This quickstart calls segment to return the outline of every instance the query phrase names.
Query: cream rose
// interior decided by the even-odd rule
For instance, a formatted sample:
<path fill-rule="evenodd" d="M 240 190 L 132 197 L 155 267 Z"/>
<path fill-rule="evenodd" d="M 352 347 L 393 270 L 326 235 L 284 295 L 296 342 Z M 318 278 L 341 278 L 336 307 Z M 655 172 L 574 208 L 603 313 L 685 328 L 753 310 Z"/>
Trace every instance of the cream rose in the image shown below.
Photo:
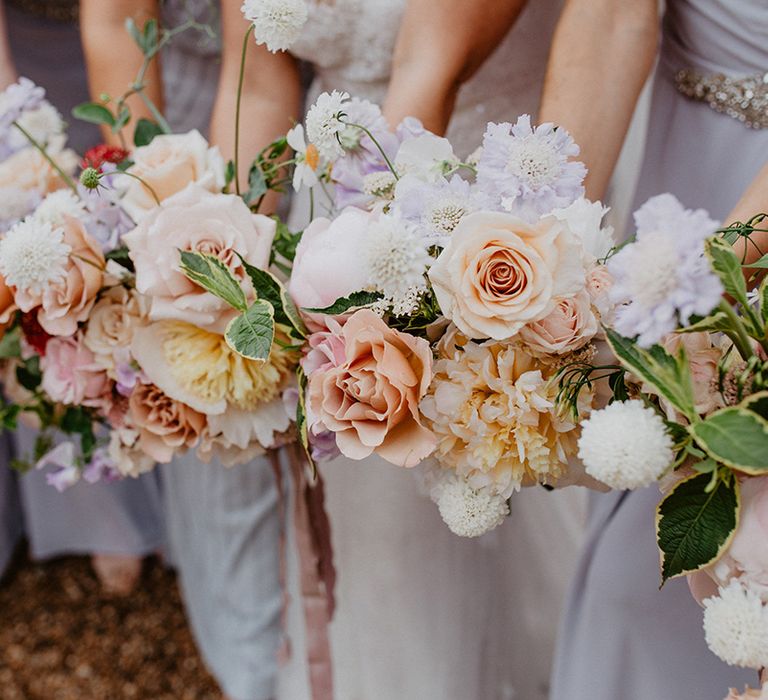
<path fill-rule="evenodd" d="M 29 147 L 17 152 L 0 164 L 0 188 L 13 188 L 27 192 L 38 192 L 41 196 L 62 188 L 65 184 L 59 175 L 37 149 Z M 78 162 L 76 154 L 69 149 L 57 150 L 55 147 L 49 151 L 56 163 L 70 176 L 75 170 Z"/>
<path fill-rule="evenodd" d="M 197 442 L 206 424 L 206 417 L 188 406 L 170 398 L 153 384 L 140 384 L 134 390 L 129 398 L 130 421 L 139 432 L 137 447 L 157 462 L 162 463 L 169 463 L 176 452 L 194 446 Z"/>
<path fill-rule="evenodd" d="M 433 435 L 421 422 L 419 403 L 426 393 L 431 380 L 432 356 L 430 346 L 425 340 L 391 329 L 372 311 L 363 309 L 352 315 L 340 331 L 345 345 L 345 360 L 337 366 L 325 366 L 310 376 L 308 394 L 311 413 L 328 429 L 335 433 L 339 451 L 352 459 L 361 460 L 375 452 L 384 459 L 398 466 L 413 467 L 433 451 L 436 443 Z"/>
<path fill-rule="evenodd" d="M 268 266 L 276 225 L 269 217 L 252 214 L 241 198 L 233 195 L 213 194 L 197 185 L 190 185 L 157 208 L 132 231 L 123 237 L 136 268 L 136 289 L 150 297 L 150 319 L 155 320 L 180 320 L 214 332 L 222 332 L 235 313 L 229 305 L 192 282 L 181 272 L 179 251 L 194 251 L 214 255 L 227 265 L 248 292 L 251 288 L 250 281 L 237 257 L 236 251 L 250 264 L 262 269 Z"/>
<path fill-rule="evenodd" d="M 132 154 L 133 164 L 127 171 L 140 178 L 150 187 L 161 202 L 179 192 L 192 183 L 212 192 L 220 191 L 224 186 L 224 162 L 217 147 L 212 147 L 196 129 L 185 134 L 172 134 L 156 136 L 148 145 L 137 148 Z M 121 183 L 124 187 L 121 205 L 137 223 L 157 206 L 154 196 L 146 186 L 134 178 L 124 177 Z"/>
<path fill-rule="evenodd" d="M 557 300 L 552 311 L 544 318 L 526 325 L 520 332 L 520 337 L 535 355 L 557 355 L 572 352 L 582 347 L 597 334 L 599 326 L 591 307 L 590 298 L 585 290 L 575 295 Z"/>
<path fill-rule="evenodd" d="M 545 217 L 535 224 L 529 224 L 510 214 L 483 211 L 466 215 L 455 229 L 449 242 L 430 270 L 429 275 L 442 311 L 464 334 L 473 339 L 490 338 L 501 340 L 514 336 L 525 325 L 543 318 L 553 310 L 556 298 L 572 295 L 584 288 L 585 276 L 578 241 L 565 224 L 553 217 Z"/>

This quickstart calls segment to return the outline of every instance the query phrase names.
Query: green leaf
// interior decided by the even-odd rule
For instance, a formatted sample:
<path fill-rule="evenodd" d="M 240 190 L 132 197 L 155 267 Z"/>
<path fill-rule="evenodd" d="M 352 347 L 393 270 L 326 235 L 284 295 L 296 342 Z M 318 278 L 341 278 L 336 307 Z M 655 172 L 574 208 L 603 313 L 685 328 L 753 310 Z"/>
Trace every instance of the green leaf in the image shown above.
<path fill-rule="evenodd" d="M 106 107 L 98 103 L 90 102 L 75 106 L 72 110 L 72 115 L 76 118 L 86 122 L 113 127 L 116 122 L 115 118 L 110 110 Z"/>
<path fill-rule="evenodd" d="M 620 335 L 608 327 L 606 334 L 610 347 L 623 366 L 654 387 L 656 391 L 687 417 L 694 420 L 697 416 L 694 406 L 694 401 L 689 369 L 684 354 L 674 358 L 660 346 L 655 345 L 648 349 L 641 348 L 632 340 Z"/>
<path fill-rule="evenodd" d="M 207 291 L 222 299 L 228 304 L 243 314 L 247 308 L 247 301 L 240 285 L 227 266 L 216 257 L 208 254 L 188 251 L 180 251 L 181 260 L 180 269 L 187 277 Z"/>
<path fill-rule="evenodd" d="M 761 317 L 764 323 L 768 324 L 768 276 L 766 276 L 759 289 L 759 294 Z"/>
<path fill-rule="evenodd" d="M 753 412 L 760 416 L 764 419 L 768 420 L 768 390 L 764 390 L 749 396 L 742 401 L 740 405 L 741 407 Z"/>
<path fill-rule="evenodd" d="M 263 173 L 258 164 L 254 164 L 250 170 L 248 178 L 249 189 L 241 196 L 246 204 L 250 206 L 267 193 L 269 188 Z"/>
<path fill-rule="evenodd" d="M 153 18 L 146 21 L 144 25 L 141 47 L 146 56 L 154 53 L 156 49 L 158 37 L 158 23 L 156 19 Z"/>
<path fill-rule="evenodd" d="M 741 406 L 723 408 L 704 419 L 691 425 L 689 430 L 699 446 L 712 458 L 732 468 L 751 474 L 761 474 L 768 471 L 768 421 L 756 413 Z"/>
<path fill-rule="evenodd" d="M 20 333 L 20 329 L 17 327 L 6 332 L 0 340 L 0 359 L 18 358 L 21 356 Z"/>
<path fill-rule="evenodd" d="M 156 123 L 146 118 L 140 118 L 136 125 L 134 133 L 134 143 L 136 147 L 139 147 L 147 145 L 153 140 L 155 136 L 161 135 L 163 132 L 162 128 Z"/>
<path fill-rule="evenodd" d="M 18 404 L 7 404 L 0 409 L 0 429 L 12 431 L 16 430 L 18 425 L 17 422 L 18 417 L 22 410 L 22 406 Z"/>
<path fill-rule="evenodd" d="M 658 545 L 662 554 L 662 582 L 700 569 L 716 560 L 728 546 L 737 527 L 740 504 L 739 484 L 735 478 L 717 481 L 714 488 L 706 491 L 711 481 L 709 473 L 688 478 L 677 485 L 661 502 L 657 508 L 656 528 Z"/>
<path fill-rule="evenodd" d="M 273 247 L 271 262 L 274 262 L 276 252 L 286 260 L 292 263 L 295 259 L 296 249 L 303 235 L 303 231 L 292 233 L 285 224 L 276 217 L 272 217 L 275 219 L 277 226 Z"/>
<path fill-rule="evenodd" d="M 266 361 L 270 354 L 274 338 L 274 309 L 269 302 L 262 300 L 257 300 L 241 315 L 232 320 L 225 331 L 225 337 L 228 345 L 236 352 L 245 358 L 260 361 Z"/>
<path fill-rule="evenodd" d="M 114 123 L 111 128 L 112 132 L 116 134 L 130 121 L 131 117 L 131 113 L 129 108 L 124 104 L 120 109 L 118 113 Z"/>
<path fill-rule="evenodd" d="M 122 246 L 106 253 L 105 258 L 108 260 L 112 260 L 130 272 L 135 272 L 135 267 L 133 261 L 130 256 L 127 246 Z"/>
<path fill-rule="evenodd" d="M 721 310 L 716 310 L 715 312 L 706 317 L 692 317 L 690 325 L 684 328 L 679 329 L 676 333 L 713 332 L 732 331 L 732 325 L 729 321 L 728 316 Z"/>
<path fill-rule="evenodd" d="M 332 315 L 342 314 L 351 309 L 368 306 L 383 298 L 382 294 L 378 292 L 357 291 L 346 297 L 339 298 L 330 306 L 323 308 L 306 308 L 303 310 L 313 313 L 320 313 Z"/>
<path fill-rule="evenodd" d="M 131 16 L 125 20 L 125 28 L 128 32 L 136 44 L 141 48 L 142 48 L 143 37 L 134 20 Z"/>
<path fill-rule="evenodd" d="M 84 461 L 90 461 L 96 442 L 93 427 L 93 417 L 87 409 L 80 406 L 68 406 L 61 419 L 60 427 L 62 431 L 68 434 L 75 434 L 80 437 L 81 449 Z"/>
<path fill-rule="evenodd" d="M 300 442 L 305 451 L 308 462 L 311 467 L 313 480 L 317 479 L 317 467 L 312 457 L 309 441 L 309 439 L 306 404 L 306 399 L 308 380 L 301 366 L 297 366 L 297 375 L 299 390 L 297 409 L 296 424 Z"/>
<path fill-rule="evenodd" d="M 42 375 L 40 369 L 40 360 L 39 356 L 32 356 L 26 360 L 16 368 L 16 375 L 17 379 L 23 388 L 33 392 L 38 388 L 42 380 Z"/>
<path fill-rule="evenodd" d="M 751 268 L 768 269 L 768 254 L 763 255 L 763 256 L 753 263 L 745 264 L 744 267 Z"/>
<path fill-rule="evenodd" d="M 225 169 L 225 181 L 224 190 L 227 190 L 231 183 L 233 182 L 235 173 L 234 165 L 234 161 L 230 159 L 227 161 Z"/>
<path fill-rule="evenodd" d="M 705 251 L 712 267 L 720 279 L 727 293 L 742 305 L 747 306 L 747 291 L 746 282 L 743 275 L 741 263 L 733 247 L 721 238 L 711 237 L 705 243 Z"/>

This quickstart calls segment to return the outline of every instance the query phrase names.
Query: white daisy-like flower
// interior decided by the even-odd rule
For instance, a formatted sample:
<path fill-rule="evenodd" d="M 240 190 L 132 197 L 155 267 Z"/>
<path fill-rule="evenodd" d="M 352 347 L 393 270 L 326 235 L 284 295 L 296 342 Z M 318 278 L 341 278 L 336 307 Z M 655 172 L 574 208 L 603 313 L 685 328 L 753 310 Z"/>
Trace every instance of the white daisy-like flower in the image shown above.
<path fill-rule="evenodd" d="M 373 171 L 363 177 L 363 189 L 364 193 L 380 199 L 391 200 L 394 195 L 395 186 L 397 181 L 393 173 L 389 170 Z"/>
<path fill-rule="evenodd" d="M 396 305 L 406 296 L 413 293 L 413 288 L 425 288 L 425 274 L 428 266 L 432 260 L 423 240 L 407 222 L 390 217 L 383 216 L 369 226 L 367 233 L 369 238 L 368 257 L 369 280 L 372 287 L 383 294 Z"/>
<path fill-rule="evenodd" d="M 286 51 L 299 37 L 308 18 L 308 6 L 306 0 L 245 0 L 241 8 L 243 16 L 254 25 L 254 34 L 257 44 L 264 44 L 270 52 Z"/>
<path fill-rule="evenodd" d="M 635 489 L 648 486 L 659 478 L 672 462 L 674 457 L 672 438 L 668 433 L 661 417 L 653 409 L 646 407 L 639 399 L 623 402 L 615 402 L 603 409 L 593 412 L 589 418 L 582 423 L 582 432 L 578 443 L 579 449 L 578 456 L 583 462 L 588 474 L 614 489 Z"/>
<path fill-rule="evenodd" d="M 50 285 L 63 280 L 66 274 L 66 266 L 71 247 L 63 241 L 64 231 L 47 223 L 42 223 L 32 220 L 25 220 L 15 225 L 0 241 L 0 271 L 8 285 L 16 287 L 19 291 L 39 295 Z"/>
<path fill-rule="evenodd" d="M 727 587 L 719 588 L 719 595 L 704 601 L 704 630 L 707 643 L 712 652 L 728 664 L 742 667 L 759 669 L 768 666 L 768 609 L 756 594 L 734 579 Z"/>
<path fill-rule="evenodd" d="M 322 93 L 308 111 L 305 121 L 307 138 L 317 149 L 321 157 L 332 162 L 344 155 L 344 150 L 339 139 L 339 134 L 348 127 L 340 120 L 340 115 L 345 114 L 345 103 L 351 98 L 347 92 L 334 91 L 330 93 Z"/>
<path fill-rule="evenodd" d="M 35 211 L 31 218 L 40 223 L 48 223 L 55 227 L 63 225 L 66 217 L 80 218 L 84 216 L 86 212 L 85 203 L 68 188 L 55 191 L 46 196 Z"/>
<path fill-rule="evenodd" d="M 302 186 L 312 187 L 318 183 L 317 171 L 320 162 L 318 150 L 313 144 L 306 145 L 303 126 L 298 124 L 287 132 L 286 138 L 288 145 L 295 151 L 296 163 L 293 176 L 293 189 L 298 192 Z"/>
<path fill-rule="evenodd" d="M 509 513 L 508 503 L 504 498 L 488 488 L 473 488 L 464 478 L 452 475 L 433 488 L 431 496 L 438 507 L 441 517 L 452 532 L 460 537 L 476 537 L 492 530 L 501 524 Z"/>

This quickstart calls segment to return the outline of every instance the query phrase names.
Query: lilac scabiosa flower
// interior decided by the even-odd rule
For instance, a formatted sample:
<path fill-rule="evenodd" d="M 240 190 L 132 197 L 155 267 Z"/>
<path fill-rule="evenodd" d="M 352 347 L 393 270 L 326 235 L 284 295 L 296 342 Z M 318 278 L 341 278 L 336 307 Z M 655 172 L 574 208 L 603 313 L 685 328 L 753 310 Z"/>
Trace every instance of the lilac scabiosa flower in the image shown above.
<path fill-rule="evenodd" d="M 336 442 L 336 436 L 334 432 L 327 431 L 310 432 L 309 437 L 309 441 L 312 459 L 316 462 L 325 463 L 337 458 L 341 454 Z"/>
<path fill-rule="evenodd" d="M 414 224 L 424 239 L 430 243 L 445 246 L 455 228 L 466 215 L 483 208 L 484 198 L 465 180 L 456 174 L 449 180 L 441 178 L 433 183 L 424 181 L 414 175 L 405 175 L 396 185 L 393 209 L 403 220 Z"/>
<path fill-rule="evenodd" d="M 584 193 L 583 180 L 587 172 L 584 164 L 569 159 L 579 154 L 579 148 L 567 131 L 550 123 L 532 127 L 530 116 L 524 114 L 514 125 L 489 123 L 485 133 L 478 168 L 477 184 L 504 209 L 529 220 L 534 220 L 556 208 L 567 207 Z"/>
<path fill-rule="evenodd" d="M 113 177 L 100 177 L 100 187 L 92 191 L 78 183 L 78 194 L 85 206 L 85 214 L 81 217 L 88 234 L 100 243 L 103 253 L 109 252 L 120 246 L 120 237 L 135 227 L 133 220 L 120 205 L 117 193 L 112 187 Z"/>
<path fill-rule="evenodd" d="M 4 136 L 13 123 L 19 119 L 24 112 L 35 109 L 41 105 L 46 91 L 27 78 L 21 77 L 17 82 L 10 85 L 0 94 L 0 135 Z"/>
<path fill-rule="evenodd" d="M 120 479 L 121 476 L 109 454 L 106 448 L 95 449 L 92 459 L 83 469 L 82 474 L 83 479 L 90 484 L 94 484 L 98 482 L 110 483 Z"/>
<path fill-rule="evenodd" d="M 36 463 L 35 468 L 40 470 L 50 466 L 55 468 L 46 475 L 46 482 L 61 492 L 65 491 L 75 485 L 80 479 L 80 471 L 76 465 L 75 452 L 75 445 L 71 442 L 63 442 L 49 451 Z"/>
<path fill-rule="evenodd" d="M 648 347 L 658 342 L 680 324 L 687 325 L 692 315 L 706 316 L 719 303 L 724 290 L 718 277 L 712 270 L 704 254 L 704 241 L 716 230 L 717 225 L 704 210 L 687 210 L 669 193 L 652 198 L 635 213 L 637 232 L 636 240 L 623 248 L 608 261 L 607 267 L 614 280 L 610 295 L 611 300 L 620 305 L 616 310 L 615 330 L 626 337 L 636 337 L 639 346 Z"/>

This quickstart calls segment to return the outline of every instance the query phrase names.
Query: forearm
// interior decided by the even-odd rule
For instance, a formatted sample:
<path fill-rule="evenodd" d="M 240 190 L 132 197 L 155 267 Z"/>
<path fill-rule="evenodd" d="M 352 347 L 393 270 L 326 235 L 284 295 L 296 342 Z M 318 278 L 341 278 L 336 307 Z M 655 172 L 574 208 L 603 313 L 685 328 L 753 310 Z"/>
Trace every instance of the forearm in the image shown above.
<path fill-rule="evenodd" d="M 3 3 L 0 1 L 0 91 L 8 85 L 16 80 L 16 73 L 10 50 Z"/>
<path fill-rule="evenodd" d="M 556 31 L 550 55 L 539 118 L 540 122 L 553 122 L 568 129 L 581 148 L 581 158 L 590 170 L 586 181 L 587 196 L 595 200 L 603 197 L 620 152 L 641 91 L 655 60 L 658 38 L 658 10 L 656 0 L 570 0 L 566 5 Z"/>
<path fill-rule="evenodd" d="M 526 0 L 485 0 L 481 2 L 468 2 L 464 0 L 409 0 L 398 37 L 393 59 L 392 74 L 383 112 L 391 125 L 396 126 L 406 115 L 420 118 L 427 128 L 438 133 L 445 133 L 461 85 L 475 73 L 507 34 L 525 5 Z"/>
<path fill-rule="evenodd" d="M 746 222 L 757 214 L 764 213 L 768 214 L 768 164 L 767 162 L 727 218 L 724 223 L 729 224 L 737 221 Z M 761 231 L 757 231 L 752 234 L 749 241 L 741 237 L 735 244 L 735 248 L 740 256 L 748 263 L 753 263 L 768 252 L 768 233 Z M 768 218 L 757 226 L 763 229 L 768 229 Z"/>
<path fill-rule="evenodd" d="M 140 29 L 148 19 L 159 19 L 159 0 L 81 0 L 80 9 L 82 42 L 87 65 L 90 90 L 93 99 L 100 100 L 102 95 L 107 95 L 113 100 L 112 105 L 134 85 L 144 61 L 144 55 L 125 29 L 126 18 L 132 17 Z M 162 111 L 162 85 L 158 56 L 150 64 L 143 78 L 145 96 Z M 132 125 L 141 117 L 152 119 L 151 113 L 145 102 L 137 93 L 126 100 L 133 118 Z M 104 132 L 105 142 L 118 143 L 118 137 L 105 128 Z"/>

